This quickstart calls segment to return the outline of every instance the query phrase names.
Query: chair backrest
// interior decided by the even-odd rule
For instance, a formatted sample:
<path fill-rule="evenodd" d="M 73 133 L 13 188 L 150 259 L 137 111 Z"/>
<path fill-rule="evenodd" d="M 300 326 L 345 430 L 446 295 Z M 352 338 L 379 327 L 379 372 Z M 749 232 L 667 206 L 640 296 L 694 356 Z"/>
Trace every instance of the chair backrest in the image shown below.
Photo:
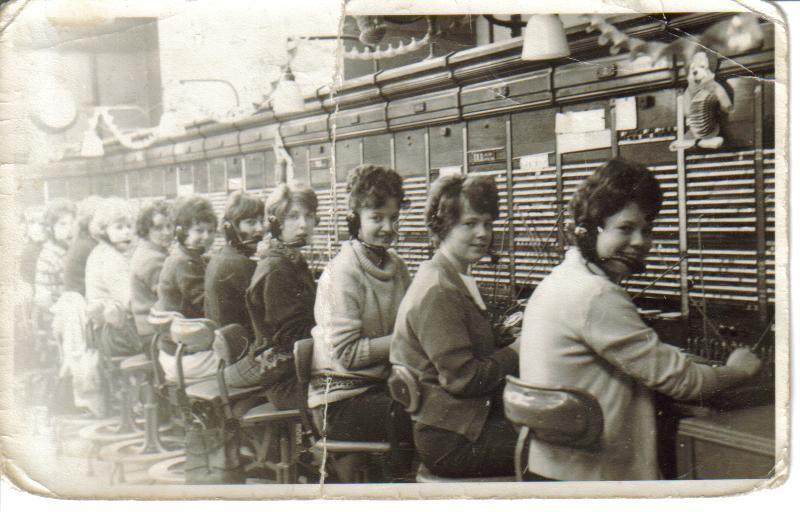
<path fill-rule="evenodd" d="M 503 396 L 505 415 L 512 423 L 524 427 L 528 427 L 537 440 L 549 443 L 586 449 L 597 449 L 603 432 L 604 422 L 603 414 L 597 399 L 585 391 L 574 389 L 547 389 L 531 386 L 512 376 L 508 376 Z"/>
<path fill-rule="evenodd" d="M 391 374 L 387 382 L 390 393 L 393 399 L 401 404 L 409 414 L 414 414 L 420 408 L 421 393 L 418 379 L 414 375 L 410 369 L 401 365 L 392 365 Z"/>
<path fill-rule="evenodd" d="M 156 332 L 161 333 L 168 333 L 173 320 L 180 318 L 184 318 L 182 314 L 174 311 L 164 311 L 151 308 L 147 320 L 149 324 L 153 326 Z"/>
<path fill-rule="evenodd" d="M 170 335 L 172 339 L 176 344 L 184 346 L 187 353 L 193 353 L 210 350 L 212 350 L 215 336 L 214 331 L 219 327 L 217 323 L 212 320 L 203 318 L 192 319 L 180 318 L 175 318 L 170 325 Z"/>
<path fill-rule="evenodd" d="M 309 338 L 296 341 L 293 348 L 295 368 L 297 379 L 300 385 L 307 388 L 311 375 L 311 368 L 313 353 L 313 339 Z"/>
<path fill-rule="evenodd" d="M 239 324 L 229 324 L 214 331 L 214 337 L 213 348 L 218 357 L 228 365 L 237 361 L 246 354 L 250 343 L 247 330 Z"/>

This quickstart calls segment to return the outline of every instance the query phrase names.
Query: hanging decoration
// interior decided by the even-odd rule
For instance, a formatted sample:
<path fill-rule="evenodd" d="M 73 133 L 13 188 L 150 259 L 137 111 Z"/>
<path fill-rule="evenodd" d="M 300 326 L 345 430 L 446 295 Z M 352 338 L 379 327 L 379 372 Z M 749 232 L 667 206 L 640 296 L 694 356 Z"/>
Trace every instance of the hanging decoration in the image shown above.
<path fill-rule="evenodd" d="M 351 60 L 374 60 L 391 58 L 411 53 L 420 49 L 424 48 L 431 42 L 431 38 L 434 31 L 433 18 L 429 16 L 426 17 L 428 29 L 425 35 L 421 39 L 412 38 L 408 44 L 401 42 L 394 46 L 389 43 L 385 49 L 379 46 L 374 50 L 367 49 L 359 50 L 355 47 L 344 51 L 344 57 Z M 363 44 L 370 44 L 365 41 L 380 41 L 385 33 L 386 29 L 385 23 L 383 19 L 376 20 L 376 18 L 383 18 L 374 16 L 364 17 L 358 16 L 356 20 L 361 32 L 359 39 Z"/>

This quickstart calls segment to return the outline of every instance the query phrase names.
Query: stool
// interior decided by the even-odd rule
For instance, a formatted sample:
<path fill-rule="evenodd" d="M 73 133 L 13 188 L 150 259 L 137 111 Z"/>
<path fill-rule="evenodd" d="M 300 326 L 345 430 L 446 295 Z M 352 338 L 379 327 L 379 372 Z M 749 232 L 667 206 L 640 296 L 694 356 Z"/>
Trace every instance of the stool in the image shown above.
<path fill-rule="evenodd" d="M 242 418 L 242 424 L 245 434 L 252 443 L 255 450 L 255 461 L 245 470 L 249 470 L 253 468 L 264 467 L 274 471 L 278 483 L 293 483 L 297 482 L 296 459 L 296 450 L 297 442 L 294 435 L 294 427 L 301 422 L 300 410 L 278 410 L 272 403 L 265 403 L 250 409 Z M 277 432 L 280 458 L 278 463 L 274 464 L 267 460 L 270 447 Z M 259 425 L 266 425 L 263 437 L 251 428 Z"/>

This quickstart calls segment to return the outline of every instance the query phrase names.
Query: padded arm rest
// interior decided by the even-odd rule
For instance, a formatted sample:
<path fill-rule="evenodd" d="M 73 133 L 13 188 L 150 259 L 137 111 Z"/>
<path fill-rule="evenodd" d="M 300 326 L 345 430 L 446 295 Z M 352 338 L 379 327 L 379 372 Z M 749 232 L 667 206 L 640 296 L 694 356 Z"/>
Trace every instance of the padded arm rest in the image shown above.
<path fill-rule="evenodd" d="M 294 419 L 300 419 L 300 411 L 295 409 L 287 410 L 279 410 L 271 403 L 264 403 L 247 411 L 242 418 L 243 424 L 248 425 Z"/>

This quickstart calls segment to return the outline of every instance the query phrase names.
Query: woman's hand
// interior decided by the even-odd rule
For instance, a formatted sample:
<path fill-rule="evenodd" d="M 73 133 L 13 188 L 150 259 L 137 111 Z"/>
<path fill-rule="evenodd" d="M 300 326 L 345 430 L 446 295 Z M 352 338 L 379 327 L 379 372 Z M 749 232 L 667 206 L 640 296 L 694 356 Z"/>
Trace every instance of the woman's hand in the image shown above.
<path fill-rule="evenodd" d="M 748 348 L 741 347 L 734 350 L 727 359 L 726 365 L 742 372 L 748 377 L 754 377 L 759 371 L 762 364 L 761 360 Z"/>

